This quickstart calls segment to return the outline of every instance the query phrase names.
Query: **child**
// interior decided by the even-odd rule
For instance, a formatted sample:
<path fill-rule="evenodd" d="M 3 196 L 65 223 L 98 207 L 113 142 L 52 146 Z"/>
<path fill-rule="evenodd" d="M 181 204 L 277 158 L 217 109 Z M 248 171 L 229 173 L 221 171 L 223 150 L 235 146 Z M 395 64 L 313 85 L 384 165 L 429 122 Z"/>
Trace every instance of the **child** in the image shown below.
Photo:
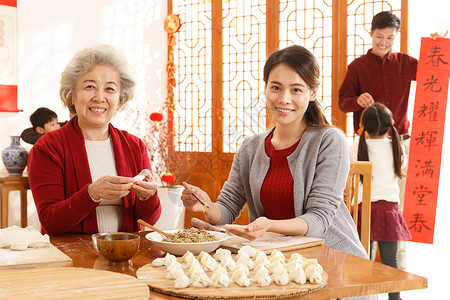
<path fill-rule="evenodd" d="M 398 268 L 397 255 L 397 241 L 402 240 L 409 240 L 411 237 L 403 216 L 398 212 L 399 192 L 398 180 L 403 176 L 402 171 L 402 163 L 406 163 L 406 156 L 403 151 L 398 133 L 393 124 L 394 123 L 391 111 L 387 107 L 380 103 L 376 103 L 364 109 L 361 116 L 360 127 L 362 131 L 359 142 L 354 143 L 351 147 L 352 160 L 365 161 L 370 161 L 374 164 L 372 166 L 371 215 L 371 243 L 377 240 L 380 251 L 381 260 L 383 264 L 393 267 Z M 400 299 L 400 293 L 389 293 L 389 299 Z M 390 128 L 390 138 L 387 137 Z"/>
<path fill-rule="evenodd" d="M 58 129 L 62 126 L 58 121 L 57 114 L 53 111 L 45 107 L 41 107 L 36 110 L 30 117 L 30 121 L 33 126 L 32 128 L 27 128 L 22 132 L 21 137 L 24 141 L 31 144 L 35 144 L 40 137 L 47 132 Z"/>

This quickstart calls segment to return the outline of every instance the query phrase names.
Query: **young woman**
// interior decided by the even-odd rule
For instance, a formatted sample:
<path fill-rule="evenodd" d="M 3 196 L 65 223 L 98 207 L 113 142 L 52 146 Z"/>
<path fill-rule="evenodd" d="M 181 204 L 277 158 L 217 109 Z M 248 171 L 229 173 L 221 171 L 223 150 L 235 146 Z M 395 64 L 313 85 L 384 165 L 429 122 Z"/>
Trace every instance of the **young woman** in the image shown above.
<path fill-rule="evenodd" d="M 399 187 L 398 180 L 403 176 L 402 171 L 402 166 L 406 161 L 406 157 L 402 148 L 399 136 L 397 131 L 393 125 L 393 120 L 391 111 L 384 105 L 380 103 L 375 103 L 365 109 L 362 114 L 360 127 L 362 131 L 359 142 L 354 143 L 351 147 L 352 160 L 365 161 L 372 161 L 371 219 L 371 241 L 377 241 L 380 252 L 380 257 L 383 264 L 398 268 L 397 255 L 397 245 L 399 240 L 410 240 L 411 236 L 403 217 L 398 211 L 399 193 Z M 389 300 L 400 299 L 400 293 L 389 293 Z M 386 136 L 390 133 L 390 139 Z"/>
<path fill-rule="evenodd" d="M 211 224 L 232 224 L 247 203 L 250 222 L 247 229 L 225 226 L 230 232 L 252 240 L 258 237 L 267 231 L 288 235 L 302 235 L 323 238 L 326 246 L 362 257 L 368 257 L 358 237 L 356 227 L 343 201 L 343 194 L 349 169 L 350 156 L 348 147 L 342 132 L 328 124 L 316 98 L 320 80 L 320 68 L 313 54 L 302 46 L 291 46 L 275 52 L 268 58 L 264 68 L 265 93 L 268 111 L 275 126 L 266 132 L 246 138 L 235 155 L 229 178 L 225 183 L 217 202 L 213 203 L 207 194 L 196 187 L 186 184 L 182 197 L 185 207 L 197 211 L 203 211 L 203 207 L 193 195 L 193 193 L 210 207 L 204 212 L 205 219 Z"/>

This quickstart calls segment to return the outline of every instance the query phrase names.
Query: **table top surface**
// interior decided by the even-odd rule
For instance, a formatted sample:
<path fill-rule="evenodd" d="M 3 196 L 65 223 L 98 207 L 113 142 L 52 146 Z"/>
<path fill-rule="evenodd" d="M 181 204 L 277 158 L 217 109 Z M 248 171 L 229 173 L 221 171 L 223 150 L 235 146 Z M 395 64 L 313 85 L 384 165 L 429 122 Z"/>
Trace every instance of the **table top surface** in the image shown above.
<path fill-rule="evenodd" d="M 423 277 L 400 270 L 372 261 L 367 260 L 323 246 L 318 246 L 295 251 L 307 258 L 316 258 L 328 274 L 328 282 L 324 288 L 309 295 L 298 296 L 291 299 L 325 299 L 384 293 L 427 288 L 427 279 Z M 145 236 L 148 232 L 144 231 L 137 233 L 142 237 L 139 251 L 130 261 L 129 265 L 121 266 L 110 266 L 107 260 L 97 256 L 94 250 L 90 234 L 76 234 L 57 236 L 51 236 L 51 243 L 73 260 L 73 266 L 88 268 L 107 270 L 135 276 L 137 270 L 155 259 L 166 254 L 153 245 Z M 150 299 L 177 299 L 176 297 L 168 296 L 151 291 Z"/>

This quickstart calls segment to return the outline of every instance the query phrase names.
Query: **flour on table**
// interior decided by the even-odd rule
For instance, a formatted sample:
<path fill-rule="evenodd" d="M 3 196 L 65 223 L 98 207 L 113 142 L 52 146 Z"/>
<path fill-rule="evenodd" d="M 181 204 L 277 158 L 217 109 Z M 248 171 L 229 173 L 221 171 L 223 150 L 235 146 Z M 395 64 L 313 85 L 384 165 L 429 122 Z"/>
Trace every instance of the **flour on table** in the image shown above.
<path fill-rule="evenodd" d="M 29 248 L 38 248 L 48 246 L 50 243 L 50 239 L 47 234 L 43 235 L 38 231 L 31 226 L 24 228 L 17 226 L 12 226 L 4 229 L 0 229 L 0 248 L 8 248 L 12 250 L 25 250 Z"/>

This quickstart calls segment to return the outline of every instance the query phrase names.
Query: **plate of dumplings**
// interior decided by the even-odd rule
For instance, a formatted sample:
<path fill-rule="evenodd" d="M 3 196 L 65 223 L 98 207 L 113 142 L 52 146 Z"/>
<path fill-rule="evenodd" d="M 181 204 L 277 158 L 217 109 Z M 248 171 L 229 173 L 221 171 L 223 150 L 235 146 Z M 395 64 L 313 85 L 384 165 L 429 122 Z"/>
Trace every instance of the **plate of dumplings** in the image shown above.
<path fill-rule="evenodd" d="M 196 255 L 188 251 L 179 258 L 169 253 L 140 268 L 136 273 L 137 278 L 146 282 L 151 290 L 168 295 L 187 298 L 204 299 L 227 299 L 231 298 L 246 299 L 262 298 L 266 299 L 288 297 L 305 294 L 324 287 L 327 281 L 328 276 L 316 259 L 308 259 L 297 253 L 293 253 L 286 257 L 284 253 L 276 249 L 269 254 L 249 246 L 243 246 L 236 255 L 227 249 L 219 248 L 212 254 L 203 251 Z"/>

